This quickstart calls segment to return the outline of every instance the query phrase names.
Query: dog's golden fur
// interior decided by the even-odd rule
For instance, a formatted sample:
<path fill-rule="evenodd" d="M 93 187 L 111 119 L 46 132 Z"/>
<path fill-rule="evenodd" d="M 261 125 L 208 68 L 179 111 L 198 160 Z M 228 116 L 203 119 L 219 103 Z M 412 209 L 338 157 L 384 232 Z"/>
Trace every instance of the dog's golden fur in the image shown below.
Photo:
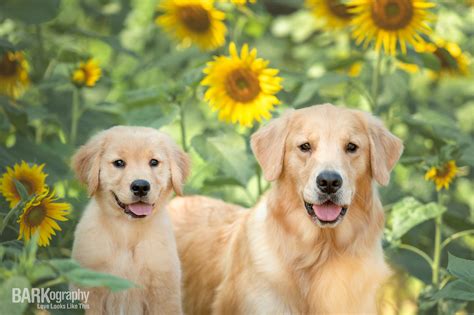
<path fill-rule="evenodd" d="M 79 179 L 86 184 L 92 197 L 76 229 L 72 256 L 83 266 L 131 280 L 138 287 L 115 293 L 103 288 L 92 289 L 88 301 L 90 308 L 87 312 L 93 314 L 181 314 L 181 271 L 172 228 L 165 206 L 168 198 L 173 189 L 179 195 L 188 172 L 188 158 L 172 141 L 168 136 L 151 128 L 118 126 L 100 133 L 79 149 L 73 158 L 73 167 Z M 135 198 L 130 189 L 131 182 L 137 179 L 144 179 L 151 183 L 151 188 L 144 202 L 154 205 L 151 214 L 143 218 L 133 218 L 126 214 L 114 198 L 113 193 L 125 204 L 133 203 Z M 118 168 L 113 165 L 113 160 L 122 159 L 127 165 L 123 168 Z M 149 163 L 150 159 L 156 159 L 161 163 L 156 167 L 151 167 Z"/>
<path fill-rule="evenodd" d="M 184 311 L 188 314 L 365 314 L 376 313 L 376 291 L 390 273 L 384 259 L 381 243 L 384 215 L 373 181 L 386 185 L 389 180 L 389 173 L 399 158 L 403 148 L 400 140 L 394 136 L 375 118 L 365 113 L 328 105 L 319 105 L 291 112 L 263 127 L 252 138 L 252 148 L 267 180 L 274 181 L 272 189 L 250 211 L 207 197 L 178 197 L 171 201 L 168 208 L 171 214 L 183 271 L 184 290 L 183 295 Z M 310 218 L 305 209 L 304 199 L 313 197 L 315 175 L 324 168 L 340 171 L 344 179 L 343 188 L 348 199 L 348 210 L 344 219 L 330 228 L 324 227 Z M 356 142 L 359 147 L 358 153 L 348 154 L 344 149 L 349 141 Z M 313 149 L 310 153 L 301 152 L 297 147 L 305 142 L 310 143 Z"/>

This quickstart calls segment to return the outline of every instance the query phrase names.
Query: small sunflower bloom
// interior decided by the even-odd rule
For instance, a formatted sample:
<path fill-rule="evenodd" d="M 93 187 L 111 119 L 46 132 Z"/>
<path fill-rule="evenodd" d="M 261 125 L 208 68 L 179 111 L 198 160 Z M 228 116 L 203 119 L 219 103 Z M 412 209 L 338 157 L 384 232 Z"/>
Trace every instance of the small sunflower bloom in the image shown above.
<path fill-rule="evenodd" d="M 61 231 L 60 227 L 56 221 L 65 221 L 69 220 L 66 216 L 70 213 L 71 206 L 67 203 L 56 202 L 57 198 L 53 191 L 50 195 L 48 189 L 46 191 L 29 201 L 25 206 L 17 222 L 19 223 L 20 229 L 18 238 L 19 240 L 24 238 L 26 242 L 34 235 L 36 231 L 39 231 L 38 246 L 49 246 L 52 235 L 56 235 L 55 231 Z"/>
<path fill-rule="evenodd" d="M 440 166 L 432 166 L 425 174 L 425 180 L 434 182 L 436 186 L 436 190 L 439 191 L 443 188 L 447 190 L 450 184 L 456 176 L 459 176 L 461 172 L 459 168 L 454 160 L 451 160 L 446 163 Z"/>
<path fill-rule="evenodd" d="M 263 119 L 269 119 L 271 116 L 271 110 L 281 102 L 278 99 L 275 95 L 281 90 L 281 78 L 277 76 L 279 71 L 275 69 L 267 68 L 269 61 L 257 57 L 257 51 L 254 47 L 250 52 L 247 43 L 243 46 L 239 55 L 235 43 L 232 42 L 229 47 L 230 56 L 222 56 L 214 57 L 214 61 L 208 62 L 207 66 L 203 71 L 206 76 L 201 82 L 202 86 L 209 86 L 204 96 L 211 107 L 213 111 L 219 111 L 219 119 L 226 122 L 237 123 L 245 127 L 251 127 L 255 120 L 259 122 Z"/>
<path fill-rule="evenodd" d="M 354 14 L 351 23 L 353 26 L 353 35 L 358 45 L 364 42 L 364 47 L 367 47 L 369 43 L 375 41 L 375 50 L 378 52 L 383 48 L 386 54 L 395 55 L 397 50 L 397 43 L 404 55 L 407 51 L 407 43 L 413 46 L 419 45 L 425 43 L 420 34 L 430 35 L 432 31 L 428 23 L 434 19 L 434 15 L 428 10 L 436 5 L 428 0 L 351 0 L 346 4 L 352 8 L 348 11 Z"/>
<path fill-rule="evenodd" d="M 325 21 L 326 27 L 331 30 L 335 29 L 339 29 L 350 25 L 351 19 L 353 17 L 353 13 L 350 12 L 351 6 L 346 5 L 343 0 L 306 0 L 306 5 L 311 11 L 316 19 L 322 19 Z"/>
<path fill-rule="evenodd" d="M 94 59 L 90 58 L 85 62 L 81 62 L 78 68 L 75 69 L 72 74 L 71 79 L 74 84 L 79 87 L 85 86 L 90 87 L 94 87 L 97 82 L 100 78 L 102 74 L 102 71 L 98 64 Z"/>
<path fill-rule="evenodd" d="M 443 40 L 444 39 L 437 39 L 433 42 L 418 45 L 415 50 L 420 53 L 429 53 L 434 55 L 439 62 L 440 66 L 439 70 L 435 71 L 430 69 L 430 73 L 433 78 L 438 78 L 444 76 L 465 76 L 469 74 L 469 67 L 470 61 L 468 57 L 456 43 Z M 410 73 L 414 73 L 419 72 L 420 69 L 417 65 L 409 63 L 403 63 L 399 62 L 398 64 L 399 68 Z"/>
<path fill-rule="evenodd" d="M 30 84 L 29 73 L 29 65 L 25 57 L 23 52 L 19 51 L 14 52 L 12 51 L 8 51 L 0 55 L 0 94 L 8 96 L 15 99 L 21 96 L 29 85 Z"/>
<path fill-rule="evenodd" d="M 25 188 L 29 196 L 30 195 L 41 195 L 46 189 L 45 180 L 48 175 L 43 172 L 44 164 L 39 165 L 35 164 L 31 166 L 24 161 L 19 164 L 15 164 L 13 168 L 7 167 L 7 170 L 0 179 L 0 192 L 10 204 L 11 209 L 14 207 L 22 200 L 15 184 L 15 180 L 20 182 Z"/>
<path fill-rule="evenodd" d="M 225 17 L 225 13 L 216 9 L 213 0 L 162 0 L 158 6 L 158 10 L 164 13 L 155 19 L 155 23 L 163 28 L 167 32 L 179 40 L 183 46 L 188 46 L 193 43 L 197 45 L 202 50 L 211 50 L 222 46 L 225 42 L 226 27 L 223 21 Z"/>
<path fill-rule="evenodd" d="M 229 0 L 231 3 L 238 5 L 246 5 L 247 3 L 248 2 L 254 4 L 256 3 L 256 0 Z"/>

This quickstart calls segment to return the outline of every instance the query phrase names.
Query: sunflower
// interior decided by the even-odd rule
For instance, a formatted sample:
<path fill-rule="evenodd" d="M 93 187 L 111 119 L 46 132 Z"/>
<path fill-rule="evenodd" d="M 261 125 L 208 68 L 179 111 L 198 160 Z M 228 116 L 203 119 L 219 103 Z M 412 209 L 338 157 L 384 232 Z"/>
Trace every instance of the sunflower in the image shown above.
<path fill-rule="evenodd" d="M 8 202 L 10 202 L 10 207 L 13 208 L 22 200 L 15 184 L 15 180 L 20 182 L 25 188 L 29 196 L 30 195 L 40 195 L 46 190 L 45 181 L 47 175 L 43 172 L 44 164 L 40 165 L 34 164 L 33 166 L 29 166 L 24 160 L 19 164 L 15 164 L 13 168 L 7 167 L 7 171 L 0 179 L 0 191 Z"/>
<path fill-rule="evenodd" d="M 39 231 L 38 246 L 48 246 L 52 235 L 56 235 L 55 230 L 62 231 L 56 221 L 66 221 L 69 219 L 65 216 L 70 212 L 71 206 L 67 203 L 61 203 L 55 202 L 57 199 L 53 191 L 50 195 L 47 189 L 42 194 L 37 196 L 28 202 L 25 206 L 22 213 L 17 221 L 20 225 L 20 229 L 18 239 L 24 238 L 26 242 L 33 236 L 36 231 Z"/>
<path fill-rule="evenodd" d="M 164 13 L 155 20 L 156 24 L 162 26 L 166 31 L 174 36 L 182 42 L 182 44 L 189 46 L 193 42 L 203 50 L 210 50 L 222 46 L 225 42 L 226 25 L 222 22 L 226 15 L 214 7 L 213 0 L 164 0 L 158 5 L 158 10 Z"/>
<path fill-rule="evenodd" d="M 229 0 L 232 3 L 238 5 L 244 5 L 248 2 L 253 4 L 256 3 L 256 0 Z"/>
<path fill-rule="evenodd" d="M 306 0 L 306 4 L 311 10 L 314 16 L 319 19 L 320 18 L 324 19 L 328 28 L 333 29 L 341 28 L 349 25 L 353 15 L 350 11 L 351 7 L 347 5 L 341 0 Z"/>
<path fill-rule="evenodd" d="M 468 75 L 469 71 L 468 67 L 470 62 L 467 56 L 456 43 L 446 41 L 442 39 L 437 39 L 433 42 L 427 43 L 419 45 L 415 48 L 417 52 L 424 53 L 429 53 L 434 55 L 438 59 L 440 66 L 440 70 L 430 72 L 434 78 L 444 75 Z M 419 68 L 416 64 L 397 62 L 398 67 L 407 72 L 411 73 L 415 73 L 419 71 Z"/>
<path fill-rule="evenodd" d="M 100 78 L 102 74 L 102 71 L 98 64 L 94 59 L 90 58 L 85 62 L 81 62 L 78 68 L 75 69 L 72 74 L 71 79 L 74 84 L 79 87 L 85 86 L 89 87 L 93 87 Z"/>
<path fill-rule="evenodd" d="M 352 19 L 353 31 L 353 36 L 356 40 L 357 44 L 365 43 L 365 48 L 370 42 L 375 41 L 375 50 L 379 52 L 383 45 L 385 53 L 392 55 L 396 55 L 397 41 L 404 55 L 407 50 L 407 42 L 414 46 L 424 43 L 424 41 L 420 34 L 431 34 L 431 29 L 427 23 L 435 18 L 427 9 L 434 7 L 435 4 L 425 0 L 352 0 L 347 4 L 352 7 L 349 11 L 355 15 Z"/>
<path fill-rule="evenodd" d="M 439 191 L 443 188 L 449 189 L 449 186 L 453 179 L 461 173 L 454 160 L 451 160 L 446 163 L 440 166 L 434 166 L 429 169 L 425 174 L 425 180 L 434 182 L 436 186 L 436 190 Z"/>
<path fill-rule="evenodd" d="M 17 51 L 18 52 L 8 51 L 1 55 L 0 56 L 0 94 L 6 95 L 14 99 L 15 99 L 22 95 L 30 83 L 28 71 L 29 71 L 29 65 L 24 56 L 23 52 Z"/>
<path fill-rule="evenodd" d="M 200 85 L 209 86 L 205 94 L 205 100 L 208 101 L 213 110 L 219 110 L 219 119 L 227 122 L 238 123 L 243 126 L 248 127 L 252 126 L 254 120 L 261 122 L 262 118 L 269 119 L 271 116 L 270 112 L 276 105 L 280 103 L 278 99 L 275 95 L 281 88 L 281 78 L 277 76 L 279 70 L 267 68 L 269 62 L 257 57 L 257 50 L 253 48 L 250 52 L 247 43 L 242 48 L 239 56 L 236 46 L 233 42 L 229 45 L 230 56 L 224 56 L 214 57 L 214 61 L 209 62 L 203 71 L 206 75 Z"/>

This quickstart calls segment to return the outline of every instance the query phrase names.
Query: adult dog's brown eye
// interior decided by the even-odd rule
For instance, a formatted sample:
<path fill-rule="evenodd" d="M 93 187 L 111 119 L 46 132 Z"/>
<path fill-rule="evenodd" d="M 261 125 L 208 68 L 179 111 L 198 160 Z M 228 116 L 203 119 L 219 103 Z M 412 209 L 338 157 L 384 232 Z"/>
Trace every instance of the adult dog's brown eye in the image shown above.
<path fill-rule="evenodd" d="M 120 159 L 113 161 L 113 165 L 118 168 L 124 168 L 126 164 L 125 161 L 124 161 Z"/>
<path fill-rule="evenodd" d="M 303 152 L 309 152 L 311 149 L 311 145 L 309 143 L 305 143 L 301 145 L 300 144 L 299 149 Z"/>
<path fill-rule="evenodd" d="M 155 159 L 151 159 L 149 163 L 149 164 L 151 167 L 155 167 L 159 165 L 159 161 Z"/>
<path fill-rule="evenodd" d="M 357 151 L 358 147 L 356 144 L 349 142 L 346 146 L 346 152 L 351 153 L 353 153 Z"/>

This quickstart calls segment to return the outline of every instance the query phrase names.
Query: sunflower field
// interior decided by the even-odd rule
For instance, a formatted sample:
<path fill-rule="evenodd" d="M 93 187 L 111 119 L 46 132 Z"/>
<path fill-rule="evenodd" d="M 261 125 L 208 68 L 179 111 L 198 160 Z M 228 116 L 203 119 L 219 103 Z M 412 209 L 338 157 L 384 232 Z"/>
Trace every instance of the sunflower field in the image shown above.
<path fill-rule="evenodd" d="M 388 186 L 379 189 L 386 212 L 384 247 L 387 259 L 395 273 L 381 292 L 380 314 L 472 314 L 474 310 L 474 99 L 474 0 L 107 0 L 1 0 L 0 9 L 0 314 L 30 314 L 39 312 L 33 303 L 12 303 L 12 288 L 48 288 L 65 291 L 71 283 L 87 287 L 102 286 L 119 291 L 134 285 L 124 279 L 82 268 L 70 257 L 75 227 L 88 200 L 87 190 L 75 179 L 70 167 L 70 158 L 78 147 L 99 131 L 115 125 L 137 125 L 157 128 L 171 135 L 192 158 L 192 173 L 185 187 L 185 195 L 203 194 L 251 208 L 270 186 L 263 178 L 249 146 L 250 134 L 289 108 L 301 108 L 315 104 L 330 103 L 371 112 L 380 117 L 391 131 L 404 141 L 405 150 Z M 81 310 L 49 310 L 53 314 L 81 314 Z"/>

